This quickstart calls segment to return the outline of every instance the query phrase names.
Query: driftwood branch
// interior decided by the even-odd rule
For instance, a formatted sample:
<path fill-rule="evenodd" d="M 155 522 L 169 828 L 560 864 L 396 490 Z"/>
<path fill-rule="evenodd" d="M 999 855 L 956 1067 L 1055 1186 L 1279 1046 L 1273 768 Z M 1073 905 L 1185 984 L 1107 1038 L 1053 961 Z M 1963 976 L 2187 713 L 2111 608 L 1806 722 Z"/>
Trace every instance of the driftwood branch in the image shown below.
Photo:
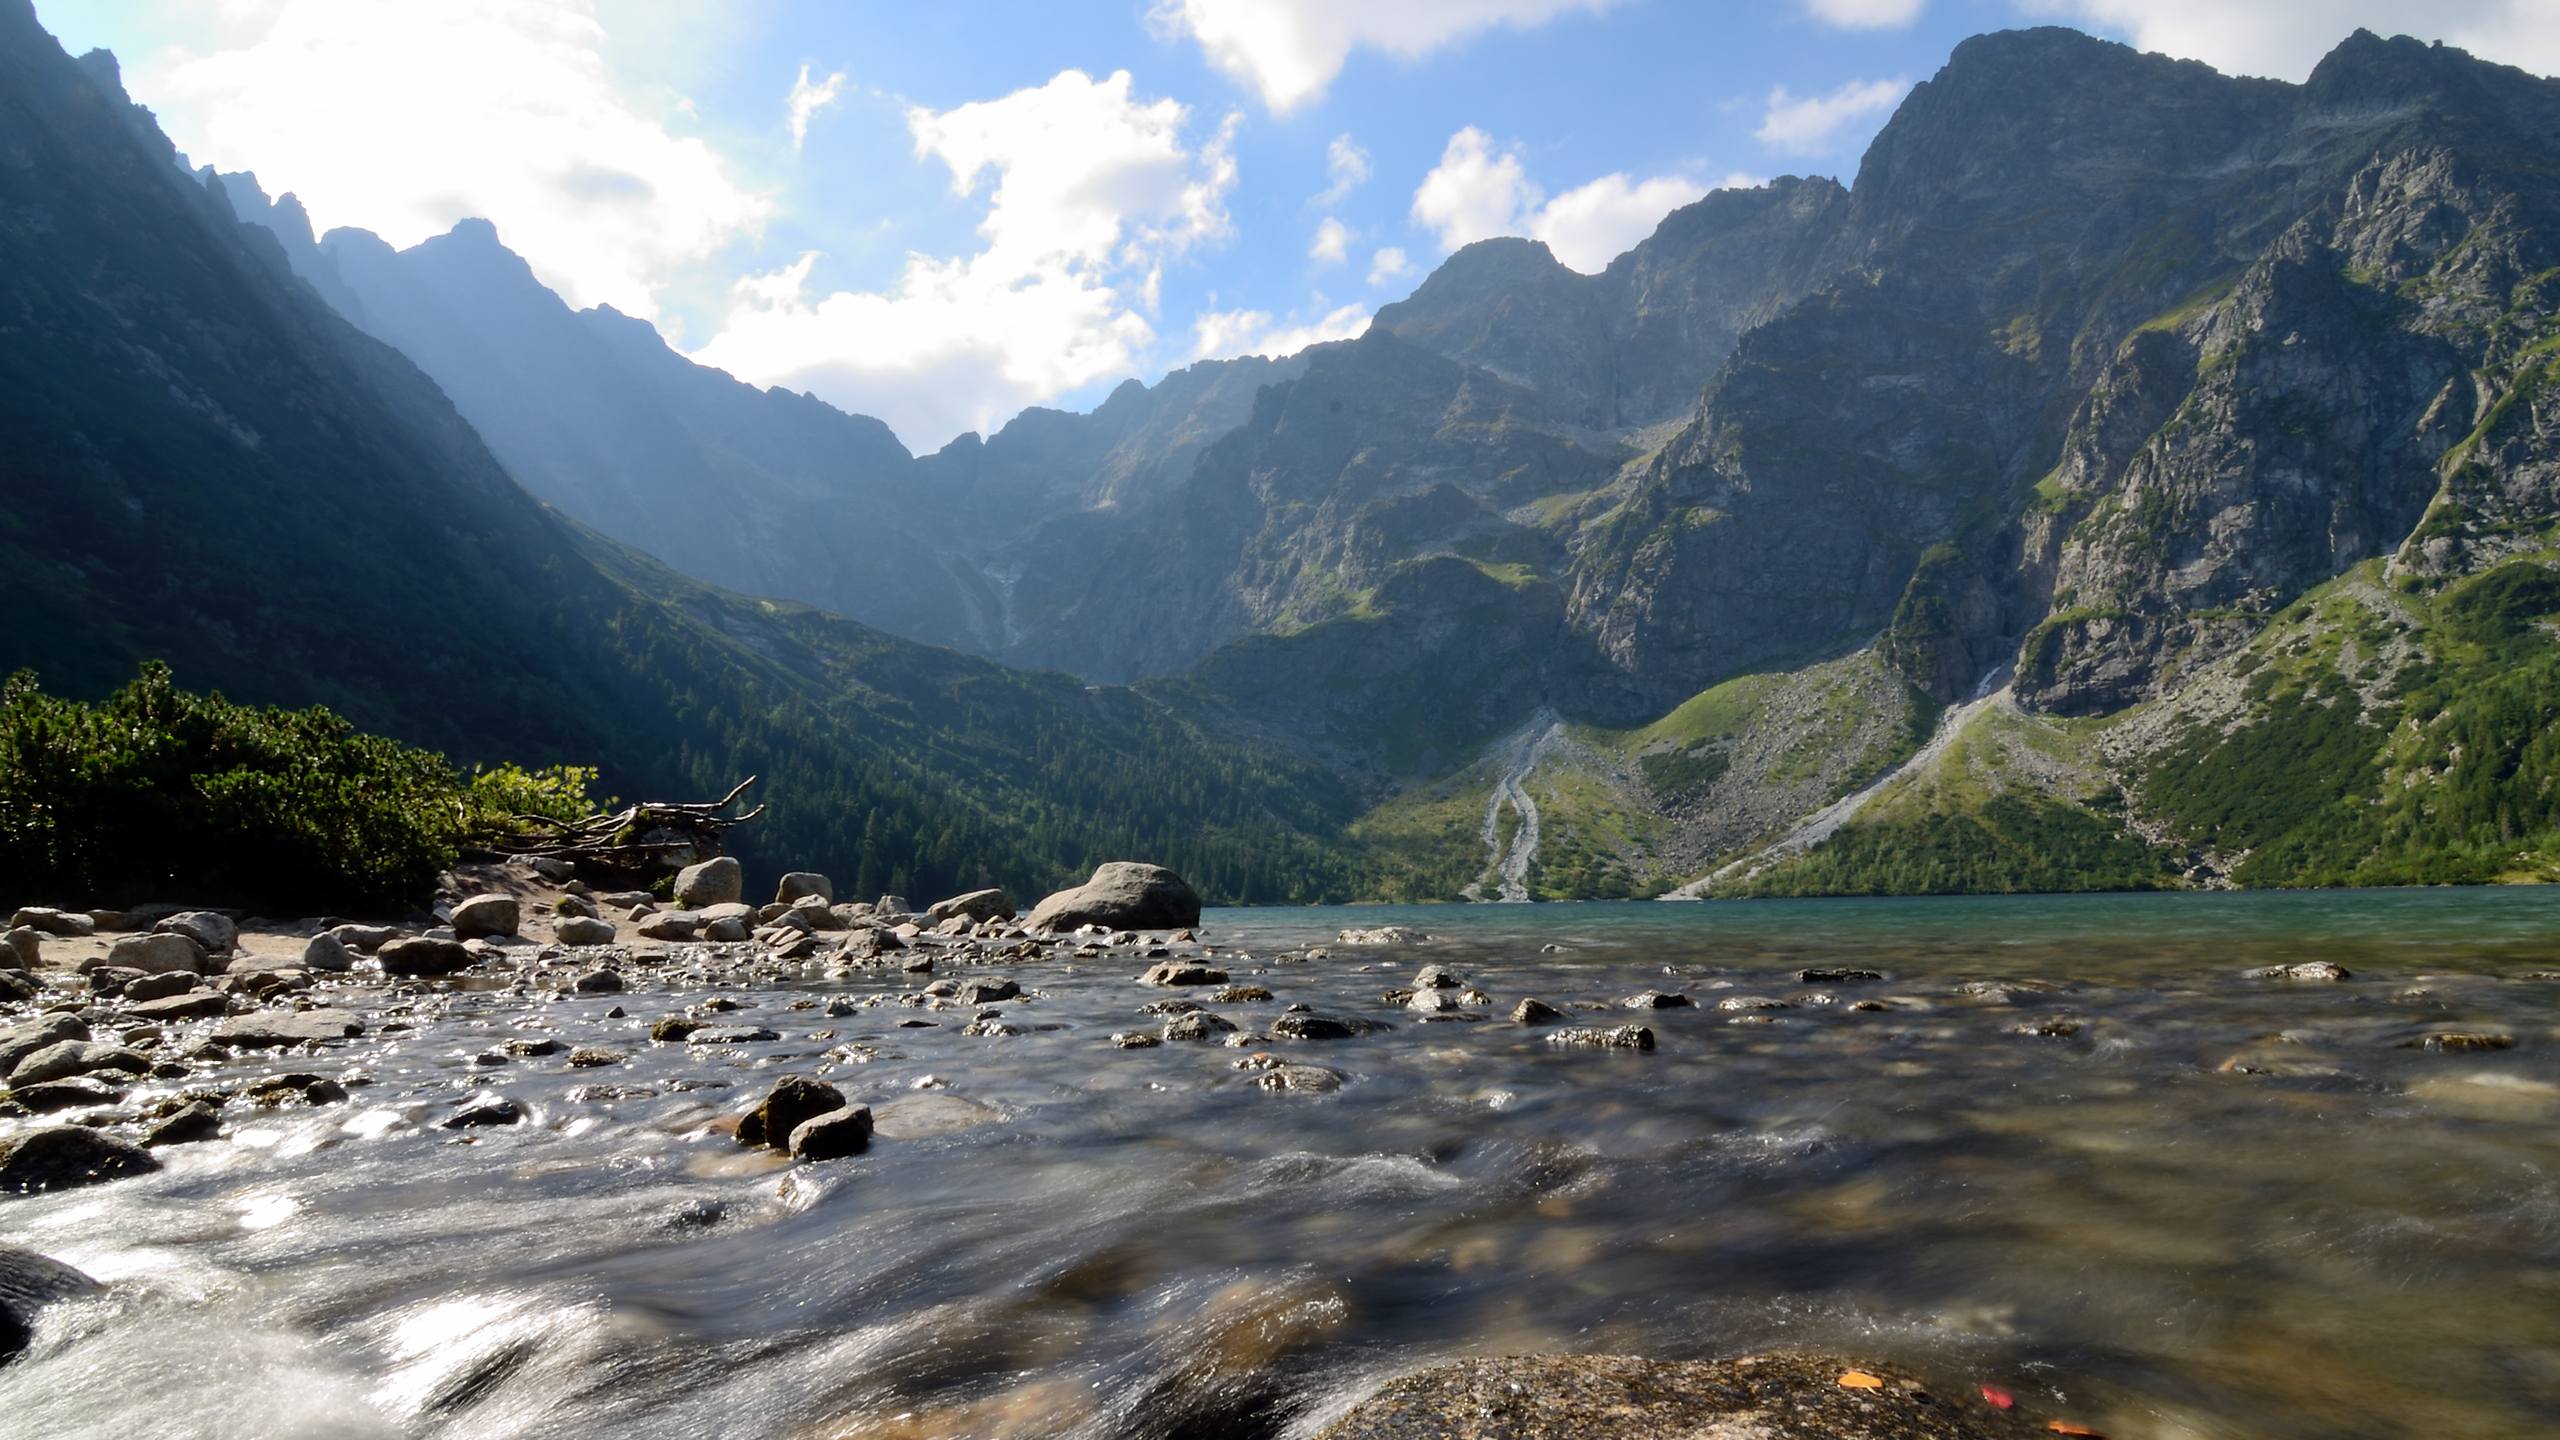
<path fill-rule="evenodd" d="M 721 853 L 723 832 L 764 814 L 763 803 L 737 815 L 724 813 L 759 779 L 752 775 L 717 800 L 705 802 L 646 802 L 572 821 L 522 814 L 514 818 L 528 827 L 524 833 L 492 840 L 487 848 L 502 856 L 553 859 L 618 876 L 641 874 Z"/>

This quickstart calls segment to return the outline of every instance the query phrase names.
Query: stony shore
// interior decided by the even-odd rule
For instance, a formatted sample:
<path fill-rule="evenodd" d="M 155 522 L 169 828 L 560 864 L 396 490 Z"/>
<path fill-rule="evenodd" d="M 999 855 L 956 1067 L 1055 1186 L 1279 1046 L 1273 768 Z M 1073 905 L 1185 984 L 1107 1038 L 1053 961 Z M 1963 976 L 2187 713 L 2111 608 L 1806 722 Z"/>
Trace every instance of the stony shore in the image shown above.
<path fill-rule="evenodd" d="M 943 1027 L 989 1040 L 1057 1028 L 1039 1018 L 1043 966 L 1125 970 L 1137 1023 L 1107 1035 L 1107 1047 L 1131 1050 L 1189 1043 L 1233 1048 L 1235 1068 L 1278 1094 L 1325 1095 L 1344 1084 L 1322 1045 L 1401 1025 L 1478 1022 L 1533 1027 L 1556 1049 L 1649 1052 L 1656 1043 L 1644 1013 L 1695 1007 L 1689 995 L 1656 989 L 1604 1000 L 1488 995 L 1450 968 L 1425 963 L 1379 996 L 1396 1021 L 1312 1009 L 1266 987 L 1325 949 L 1255 957 L 1198 933 L 1199 900 L 1170 871 L 1117 865 L 1021 914 L 1002 891 L 983 890 L 916 909 L 897 897 L 841 902 L 821 875 L 789 874 L 766 904 L 746 902 L 735 862 L 714 861 L 679 876 L 672 900 L 603 892 L 524 863 L 456 872 L 433 913 L 392 925 L 313 918 L 284 922 L 164 905 L 117 913 L 29 907 L 13 914 L 0 963 L 0 1196 L 106 1183 L 159 1169 L 172 1148 L 218 1141 L 264 1113 L 355 1104 L 373 1081 L 361 1048 L 424 1029 L 457 1004 L 590 1002 L 595 1026 L 534 1022 L 473 1058 L 474 1079 L 427 1122 L 460 1143 L 529 1118 L 507 1081 L 530 1066 L 581 1077 L 580 1095 L 656 1094 L 615 1080 L 642 1048 L 703 1056 L 704 1087 L 728 1093 L 701 1140 L 790 1171 L 868 1153 L 874 1142 L 975 1121 L 969 1101 L 941 1095 L 931 1117 L 875 1112 L 823 1078 L 833 1062 L 739 1090 L 711 1076 L 715 1057 L 783 1039 L 774 1016 L 806 1014 L 809 1027 L 790 1037 L 845 1065 L 866 1058 L 835 1027 L 895 1006 L 898 1027 Z M 1347 1405 L 1326 1436 L 1735 1435 L 1873 1440 L 1998 1434 L 2008 1418 L 1930 1395 L 1918 1380 L 1853 1360 L 1809 1355 L 1659 1365 L 1628 1358 L 1541 1356 L 1417 1372 Z M 87 1278 L 24 1251 L 0 1253 L 0 1355 L 23 1348 L 36 1309 L 88 1286 Z M 1342 932 L 1335 957 L 1387 958 L 1430 937 L 1394 928 Z M 1841 1008 L 1882 1008 L 1853 992 L 1880 975 L 1838 970 L 1799 978 L 1843 990 Z M 1743 1025 L 1783 1002 L 1729 994 L 1709 1003 Z M 894 980 L 857 996 L 810 987 L 857 977 Z"/>

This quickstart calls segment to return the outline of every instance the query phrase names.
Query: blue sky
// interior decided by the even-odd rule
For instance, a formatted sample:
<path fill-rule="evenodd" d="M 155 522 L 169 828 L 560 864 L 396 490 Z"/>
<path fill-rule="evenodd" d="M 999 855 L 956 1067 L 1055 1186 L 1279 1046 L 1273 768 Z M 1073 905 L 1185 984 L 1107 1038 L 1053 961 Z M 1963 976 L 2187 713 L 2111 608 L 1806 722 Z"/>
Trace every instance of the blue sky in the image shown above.
<path fill-rule="evenodd" d="M 1794 172 L 1854 177 L 1858 154 L 1910 83 L 1926 78 L 1965 34 L 2056 21 L 2235 70 L 2297 78 L 2355 24 L 2445 39 L 2547 73 L 2560 68 L 2559 0 L 1930 0 L 1093 0 L 1089 3 L 835 3 L 801 0 L 36 0 L 68 48 L 116 50 L 131 89 L 191 156 L 299 193 L 320 224 L 368 227 L 405 246 L 478 214 L 574 304 L 608 303 L 655 320 L 677 347 L 758 383 L 782 384 L 885 419 L 920 450 L 1039 402 L 1081 409 L 1128 375 L 1151 378 L 1201 356 L 1283 351 L 1357 330 L 1460 242 L 1492 234 L 1537 235 L 1577 268 L 1594 269 L 1709 187 Z"/>

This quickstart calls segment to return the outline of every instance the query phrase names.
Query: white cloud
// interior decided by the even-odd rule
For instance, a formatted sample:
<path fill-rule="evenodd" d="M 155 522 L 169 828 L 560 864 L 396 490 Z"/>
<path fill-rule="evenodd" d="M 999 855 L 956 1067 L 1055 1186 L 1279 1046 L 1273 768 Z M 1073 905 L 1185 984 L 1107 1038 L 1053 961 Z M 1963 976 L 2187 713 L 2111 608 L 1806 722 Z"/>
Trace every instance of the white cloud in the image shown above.
<path fill-rule="evenodd" d="M 1286 113 L 1321 96 L 1354 50 L 1369 47 L 1409 61 L 1494 26 L 1531 28 L 1570 11 L 1598 12 L 1615 0 L 1159 0 L 1151 16 L 1162 31 L 1190 33 L 1214 66 L 1237 83 L 1254 90 L 1273 113 Z"/>
<path fill-rule="evenodd" d="M 1366 281 L 1372 287 L 1379 286 L 1412 273 L 1413 267 L 1403 249 L 1393 246 L 1380 248 L 1373 254 Z"/>
<path fill-rule="evenodd" d="M 1909 89 L 1908 81 L 1897 78 L 1872 81 L 1849 81 L 1823 95 L 1796 96 L 1783 85 L 1771 88 L 1761 125 L 1754 131 L 1757 139 L 1777 149 L 1797 154 L 1814 154 L 1830 151 L 1850 123 L 1892 108 Z"/>
<path fill-rule="evenodd" d="M 2485 58 L 2547 75 L 2560 74 L 2560 0 L 2435 0 L 2418 7 L 2401 0 L 2259 0 L 2245 4 L 2224 0 L 2027 0 L 2027 9 L 2124 34 L 2142 49 L 2202 60 L 2225 72 L 2303 80 L 2318 60 L 2356 28 L 2446 42 Z"/>
<path fill-rule="evenodd" d="M 1336 205 L 1372 175 L 1371 155 L 1346 133 L 1335 137 L 1328 145 L 1327 156 L 1328 187 L 1311 202 L 1320 207 Z"/>
<path fill-rule="evenodd" d="M 1451 137 L 1440 161 L 1416 190 L 1411 209 L 1413 220 L 1436 233 L 1444 251 L 1496 235 L 1524 236 L 1544 241 L 1562 263 L 1587 273 L 1595 272 L 1651 232 L 1668 212 L 1702 197 L 1709 187 L 1687 176 L 1669 175 L 1637 180 L 1622 172 L 1609 174 L 1549 199 L 1530 177 L 1516 149 L 1497 149 L 1485 131 L 1469 126 Z"/>
<path fill-rule="evenodd" d="M 810 282 L 817 255 L 737 284 L 717 335 L 693 357 L 758 383 L 810 390 L 841 406 L 880 416 L 912 446 L 933 447 L 966 429 L 984 430 L 1021 407 L 1136 368 L 1158 338 L 1151 316 L 1163 265 L 1232 231 L 1225 200 L 1238 179 L 1232 145 L 1239 117 L 1230 114 L 1197 148 L 1185 146 L 1188 111 L 1176 101 L 1139 101 L 1127 71 L 1099 80 L 1069 69 L 1041 86 L 939 112 L 916 106 L 907 116 L 917 155 L 948 166 L 955 194 L 987 197 L 978 252 L 949 258 L 910 253 L 896 283 L 883 292 L 815 292 Z"/>
<path fill-rule="evenodd" d="M 837 101 L 848 78 L 842 71 L 831 74 L 822 83 L 813 85 L 810 79 L 810 66 L 803 64 L 787 97 L 787 106 L 794 150 L 803 146 L 811 116 Z"/>
<path fill-rule="evenodd" d="M 1193 360 L 1233 358 L 1241 355 L 1288 356 L 1317 343 L 1354 338 L 1367 328 L 1372 315 L 1364 306 L 1356 303 L 1340 306 L 1307 323 L 1275 327 L 1270 313 L 1256 310 L 1204 312 L 1196 319 Z"/>
<path fill-rule="evenodd" d="M 1546 242 L 1564 264 L 1587 273 L 1603 269 L 1608 262 L 1651 234 L 1669 212 L 1704 197 L 1708 187 L 1686 177 L 1666 176 L 1635 182 L 1623 173 L 1614 173 L 1552 198 L 1531 223 L 1530 235 Z"/>
<path fill-rule="evenodd" d="M 605 60 L 606 32 L 585 0 L 526 6 L 505 0 L 281 0 L 227 10 L 221 38 L 198 49 L 167 47 L 128 71 L 132 87 L 196 163 L 256 172 L 270 193 L 295 192 L 321 228 L 360 225 L 403 247 L 442 232 L 464 217 L 487 217 L 545 281 L 576 305 L 608 303 L 640 317 L 657 314 L 656 292 L 672 271 L 761 228 L 771 203 L 735 179 L 723 159 L 699 138 L 679 136 L 617 83 Z"/>
<path fill-rule="evenodd" d="M 1803 7 L 1815 18 L 1825 23 L 1844 28 L 1899 28 L 1911 24 L 1923 10 L 1926 0 L 1801 0 Z"/>
<path fill-rule="evenodd" d="M 1330 265 L 1341 264 L 1347 259 L 1352 233 L 1338 218 L 1326 217 L 1319 225 L 1309 252 L 1310 258 L 1322 264 Z"/>

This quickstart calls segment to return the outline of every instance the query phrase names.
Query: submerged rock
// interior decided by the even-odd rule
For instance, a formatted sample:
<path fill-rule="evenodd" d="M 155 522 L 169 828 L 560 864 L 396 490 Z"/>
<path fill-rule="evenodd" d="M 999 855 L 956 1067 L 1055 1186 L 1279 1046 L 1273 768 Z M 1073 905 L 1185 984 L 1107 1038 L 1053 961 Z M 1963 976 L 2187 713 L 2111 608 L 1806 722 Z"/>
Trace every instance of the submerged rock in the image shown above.
<path fill-rule="evenodd" d="M 1564 1018 L 1563 1012 L 1535 998 L 1524 998 L 1515 1006 L 1510 1015 L 1513 1023 L 1524 1025 L 1540 1025 L 1554 1023 Z"/>
<path fill-rule="evenodd" d="M 219 1113 L 208 1103 L 196 1100 L 162 1120 L 146 1133 L 142 1143 L 149 1150 L 177 1144 L 201 1142 L 217 1138 L 220 1131 Z"/>
<path fill-rule="evenodd" d="M 1654 1034 L 1647 1026 L 1625 1025 L 1606 1029 L 1572 1027 L 1552 1032 L 1546 1038 L 1548 1044 L 1561 1048 L 1591 1048 L 1651 1051 L 1657 1047 Z"/>
<path fill-rule="evenodd" d="M 521 1123 L 525 1116 L 520 1104 L 508 1096 L 493 1093 L 481 1095 L 466 1102 L 456 1111 L 440 1122 L 441 1128 L 451 1130 L 511 1126 Z"/>
<path fill-rule="evenodd" d="M 1809 967 L 1797 971 L 1798 982 L 1806 984 L 1843 984 L 1881 982 L 1888 977 L 1882 972 L 1869 969 L 1834 967 Z"/>
<path fill-rule="evenodd" d="M 1150 967 L 1140 978 L 1141 983 L 1159 986 L 1187 986 L 1224 984 L 1229 978 L 1227 972 L 1195 961 L 1167 961 Z"/>
<path fill-rule="evenodd" d="M 1366 1020 L 1292 1011 L 1276 1017 L 1268 1028 L 1274 1037 L 1304 1040 L 1322 1040 L 1351 1038 L 1383 1027 Z"/>
<path fill-rule="evenodd" d="M 1462 1437 L 1466 1440 L 1587 1440 L 1591 1437 L 1685 1437 L 1689 1440 L 1975 1440 L 2012 1431 L 1960 1409 L 1916 1380 L 1875 1364 L 1816 1355 L 1780 1354 L 1710 1362 L 1660 1362 L 1621 1356 L 1524 1356 L 1458 1361 L 1391 1380 L 1320 1432 L 1317 1440 L 1420 1440 L 1424 1437 Z M 1879 1382 L 1868 1388 L 1843 1385 L 1840 1379 L 1853 1374 Z"/>
<path fill-rule="evenodd" d="M 1683 993 L 1649 990 L 1627 998 L 1622 1003 L 1623 1008 L 1641 1009 L 1694 1008 L 1694 1002 Z M 1720 1008 L 1737 1008 L 1728 1001 Z"/>
<path fill-rule="evenodd" d="M 2351 973 L 2335 963 L 2326 961 L 2315 961 L 2265 967 L 2248 971 L 2249 978 L 2298 982 L 2342 982 L 2351 979 Z"/>
<path fill-rule="evenodd" d="M 1162 1028 L 1162 1038 L 1168 1041 L 1183 1041 L 1206 1042 L 1219 1035 L 1236 1031 L 1237 1027 L 1233 1023 L 1204 1010 L 1185 1013 L 1168 1020 Z"/>
<path fill-rule="evenodd" d="M 47 1303 L 98 1289 L 97 1282 L 77 1269 L 37 1253 L 12 1245 L 0 1245 L 0 1364 L 16 1357 L 31 1343 L 34 1313 Z"/>

